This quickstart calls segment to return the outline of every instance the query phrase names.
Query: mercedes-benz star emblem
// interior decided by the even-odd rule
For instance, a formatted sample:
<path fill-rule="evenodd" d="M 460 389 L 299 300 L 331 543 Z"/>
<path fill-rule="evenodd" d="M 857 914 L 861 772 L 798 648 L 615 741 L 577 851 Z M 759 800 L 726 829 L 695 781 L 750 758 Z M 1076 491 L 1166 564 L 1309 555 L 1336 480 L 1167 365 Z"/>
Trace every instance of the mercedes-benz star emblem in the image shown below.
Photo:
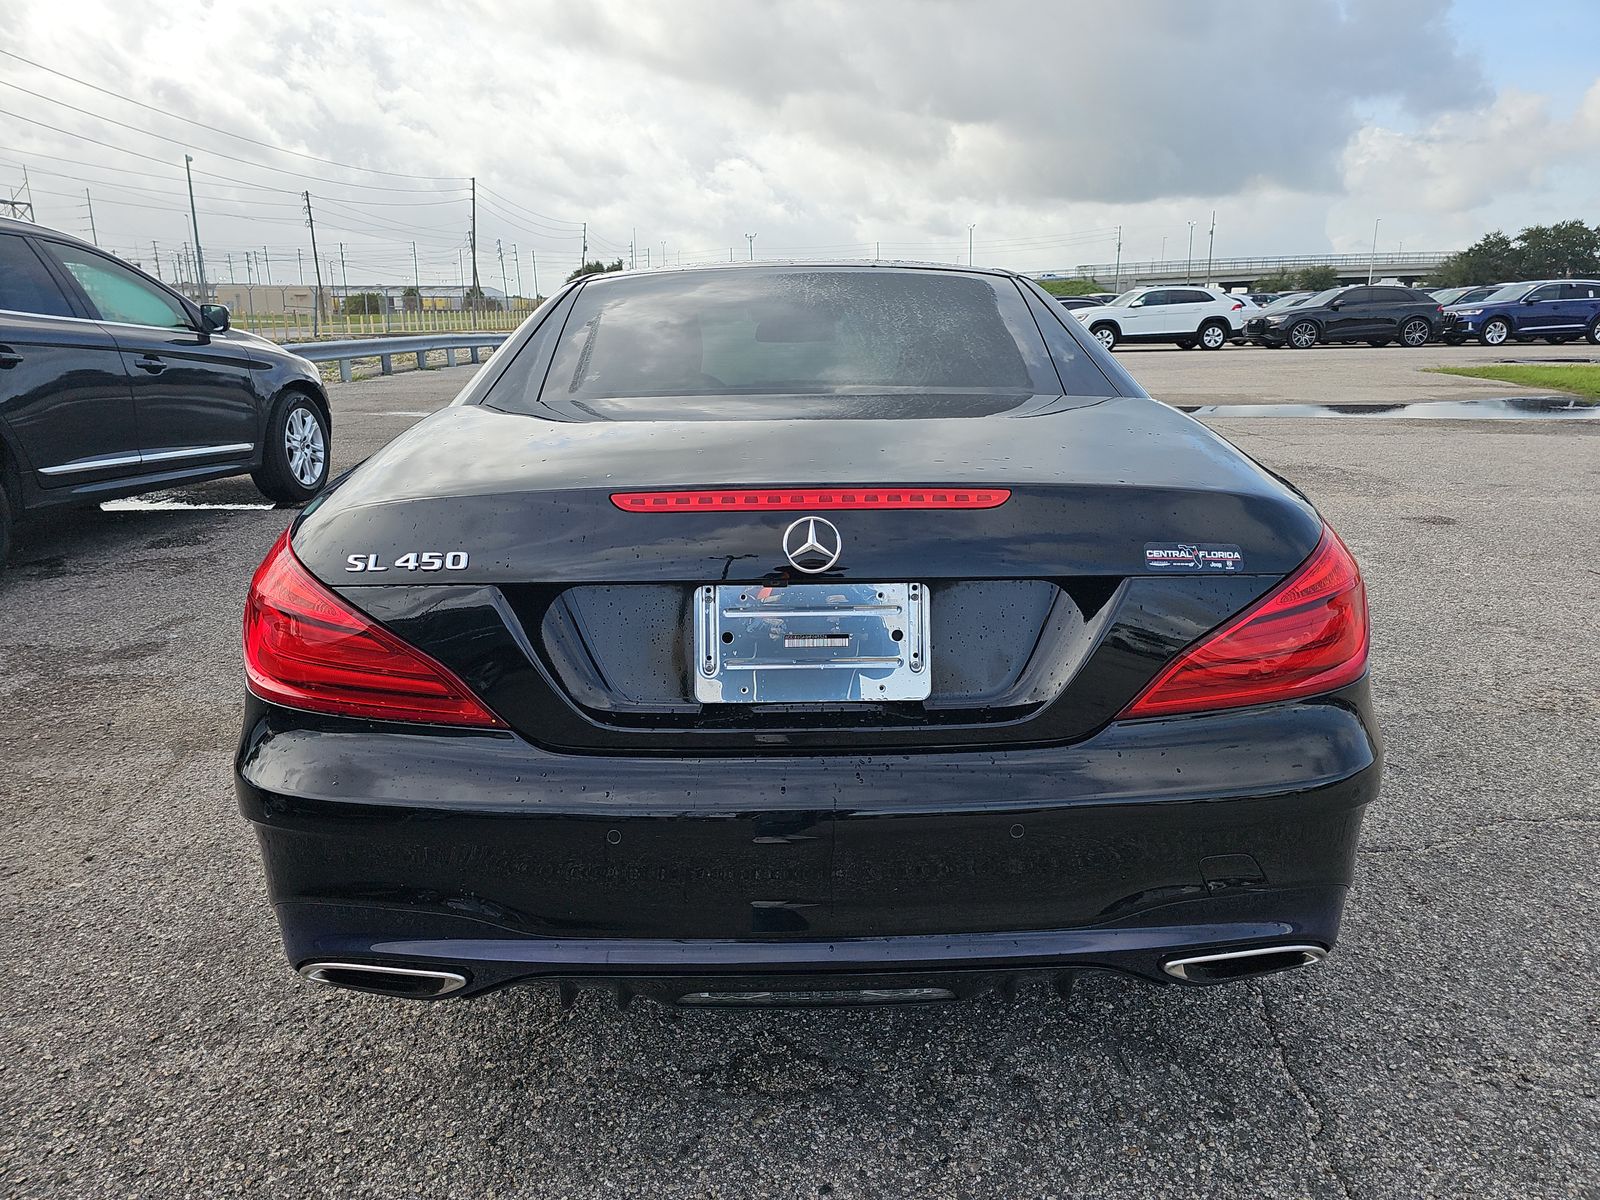
<path fill-rule="evenodd" d="M 796 520 L 786 529 L 783 539 L 783 548 L 790 563 L 799 571 L 810 574 L 825 572 L 837 563 L 842 549 L 842 538 L 837 528 L 829 521 L 823 518 L 808 516 Z"/>

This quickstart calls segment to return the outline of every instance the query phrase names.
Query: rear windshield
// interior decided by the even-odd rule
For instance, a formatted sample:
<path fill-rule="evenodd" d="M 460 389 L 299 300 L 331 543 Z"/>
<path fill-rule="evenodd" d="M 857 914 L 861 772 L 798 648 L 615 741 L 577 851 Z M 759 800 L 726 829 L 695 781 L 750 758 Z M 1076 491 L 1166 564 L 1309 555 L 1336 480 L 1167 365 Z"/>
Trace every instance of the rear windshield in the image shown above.
<path fill-rule="evenodd" d="M 582 289 L 568 314 L 538 395 L 540 403 L 583 406 L 621 399 L 648 398 L 956 395 L 970 396 L 1060 394 L 1062 388 L 1036 324 L 1015 284 L 1008 279 L 955 272 L 835 268 L 735 268 L 594 281 Z M 505 407 L 507 389 L 497 386 L 490 403 Z M 524 379 L 525 394 L 539 384 Z"/>
<path fill-rule="evenodd" d="M 1481 299 L 1486 302 L 1503 303 L 1519 300 L 1534 288 L 1537 284 L 1525 282 L 1518 282 L 1504 285 L 1492 291 Z"/>
<path fill-rule="evenodd" d="M 1281 311 L 1301 304 L 1311 298 L 1311 294 L 1304 293 L 1284 296 L 1272 301 L 1263 308 L 1263 312 Z"/>

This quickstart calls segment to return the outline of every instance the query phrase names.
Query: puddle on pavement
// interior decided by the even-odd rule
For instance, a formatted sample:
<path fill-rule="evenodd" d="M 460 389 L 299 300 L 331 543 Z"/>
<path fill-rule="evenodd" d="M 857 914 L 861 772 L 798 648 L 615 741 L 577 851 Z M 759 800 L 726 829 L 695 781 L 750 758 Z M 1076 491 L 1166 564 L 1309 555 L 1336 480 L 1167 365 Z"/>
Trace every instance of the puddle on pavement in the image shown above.
<path fill-rule="evenodd" d="M 271 510 L 276 506 L 269 503 L 214 503 L 142 497 L 134 497 L 103 502 L 100 507 L 104 512 L 155 511 L 244 511 Z"/>
<path fill-rule="evenodd" d="M 1320 404 L 1231 404 L 1198 406 L 1186 405 L 1176 406 L 1182 411 L 1198 417 L 1291 419 L 1352 417 L 1445 420 L 1545 420 L 1600 419 L 1600 401 L 1566 396 L 1547 396 L 1388 404 L 1374 403 Z"/>

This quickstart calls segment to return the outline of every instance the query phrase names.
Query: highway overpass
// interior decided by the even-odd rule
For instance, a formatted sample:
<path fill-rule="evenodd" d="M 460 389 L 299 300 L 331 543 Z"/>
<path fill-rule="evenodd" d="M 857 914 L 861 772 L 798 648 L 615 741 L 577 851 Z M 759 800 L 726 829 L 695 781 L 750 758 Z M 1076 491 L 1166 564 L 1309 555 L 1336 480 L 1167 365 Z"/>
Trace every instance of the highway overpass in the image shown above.
<path fill-rule="evenodd" d="M 1370 274 L 1373 279 L 1397 279 L 1408 285 L 1427 280 L 1453 251 L 1340 255 L 1309 255 L 1216 259 L 1210 264 L 1209 282 L 1234 290 L 1248 289 L 1257 279 L 1310 266 L 1332 266 L 1343 283 L 1366 282 Z M 1208 283 L 1207 262 L 1202 259 L 1088 264 L 1045 272 L 1030 273 L 1036 278 L 1088 278 L 1097 280 L 1111 290 L 1165 283 Z"/>

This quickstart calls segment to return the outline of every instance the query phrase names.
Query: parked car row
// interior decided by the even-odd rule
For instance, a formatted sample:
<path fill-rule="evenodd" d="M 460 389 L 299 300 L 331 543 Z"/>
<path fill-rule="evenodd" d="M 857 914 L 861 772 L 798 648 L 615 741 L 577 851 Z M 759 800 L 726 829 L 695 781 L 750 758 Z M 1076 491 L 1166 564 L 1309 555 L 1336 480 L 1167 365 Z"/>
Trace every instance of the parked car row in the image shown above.
<path fill-rule="evenodd" d="M 1600 282 L 1585 280 L 1543 280 L 1429 292 L 1392 284 L 1339 286 L 1315 293 L 1236 295 L 1205 285 L 1139 287 L 1098 305 L 1089 297 L 1058 297 L 1108 350 L 1124 342 L 1164 343 L 1215 350 L 1230 342 L 1246 341 L 1269 348 L 1305 349 L 1325 343 L 1364 342 L 1374 346 L 1397 344 L 1415 349 L 1437 339 L 1454 346 L 1473 339 L 1489 346 L 1541 338 L 1557 344 L 1583 337 L 1600 346 Z"/>

